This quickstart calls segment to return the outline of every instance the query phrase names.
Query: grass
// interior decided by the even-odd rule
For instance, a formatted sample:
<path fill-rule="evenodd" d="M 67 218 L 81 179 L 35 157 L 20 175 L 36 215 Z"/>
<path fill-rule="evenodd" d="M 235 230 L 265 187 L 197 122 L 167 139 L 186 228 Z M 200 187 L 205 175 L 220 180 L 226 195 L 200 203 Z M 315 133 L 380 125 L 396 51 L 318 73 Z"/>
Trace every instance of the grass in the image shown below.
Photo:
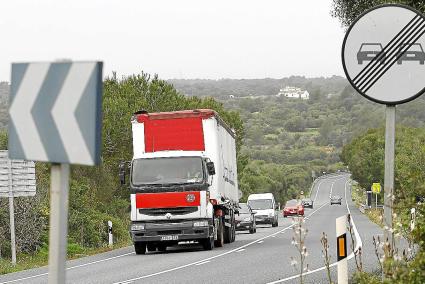
<path fill-rule="evenodd" d="M 43 247 L 35 253 L 29 254 L 23 253 L 17 254 L 17 262 L 15 266 L 11 265 L 11 260 L 8 258 L 0 258 L 0 275 L 5 274 L 22 271 L 29 269 L 36 268 L 48 265 L 48 247 Z M 125 247 L 131 244 L 127 242 L 113 244 L 113 249 L 106 246 L 98 248 L 86 248 L 80 247 L 75 244 L 68 244 L 68 260 L 76 259 L 109 251 L 120 248 Z M 70 250 L 72 252 L 70 255 Z"/>

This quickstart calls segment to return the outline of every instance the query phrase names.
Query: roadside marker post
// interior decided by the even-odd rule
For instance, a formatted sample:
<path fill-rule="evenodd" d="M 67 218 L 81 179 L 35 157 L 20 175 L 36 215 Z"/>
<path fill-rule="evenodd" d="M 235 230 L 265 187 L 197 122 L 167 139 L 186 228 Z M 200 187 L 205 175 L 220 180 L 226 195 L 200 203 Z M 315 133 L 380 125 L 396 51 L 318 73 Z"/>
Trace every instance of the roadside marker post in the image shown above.
<path fill-rule="evenodd" d="M 108 221 L 108 243 L 109 247 L 113 247 L 113 236 L 112 221 Z"/>
<path fill-rule="evenodd" d="M 347 215 L 336 218 L 336 227 L 337 249 L 337 275 L 338 279 L 337 284 L 348 284 L 348 273 L 347 252 L 346 225 Z"/>
<path fill-rule="evenodd" d="M 345 35 L 342 48 L 342 62 L 345 74 L 350 83 L 359 94 L 374 102 L 386 105 L 385 156 L 384 194 L 384 238 L 394 249 L 393 226 L 394 176 L 395 133 L 396 111 L 396 105 L 414 100 L 425 92 L 425 18 L 422 13 L 408 6 L 395 4 L 383 4 L 375 7 L 363 13 L 351 24 Z"/>
<path fill-rule="evenodd" d="M 410 217 L 410 228 L 412 232 L 415 228 L 416 211 L 416 209 L 415 208 L 411 208 Z"/>
<path fill-rule="evenodd" d="M 50 211 L 49 252 L 49 266 L 48 283 L 65 283 L 65 265 L 67 253 L 68 207 L 70 164 L 91 165 L 100 164 L 101 126 L 102 71 L 103 62 L 92 62 L 56 62 L 16 63 L 12 64 L 11 94 L 9 112 L 10 119 L 9 126 L 9 158 L 48 162 L 52 163 L 51 170 Z"/>

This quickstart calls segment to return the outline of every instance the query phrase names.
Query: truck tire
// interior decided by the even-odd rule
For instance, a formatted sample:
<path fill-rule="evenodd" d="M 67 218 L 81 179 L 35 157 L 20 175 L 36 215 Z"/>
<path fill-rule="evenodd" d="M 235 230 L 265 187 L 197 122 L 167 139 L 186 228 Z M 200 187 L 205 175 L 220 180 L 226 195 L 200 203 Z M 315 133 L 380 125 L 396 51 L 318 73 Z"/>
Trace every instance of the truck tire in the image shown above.
<path fill-rule="evenodd" d="M 277 220 L 272 223 L 272 227 L 278 227 L 278 221 Z"/>
<path fill-rule="evenodd" d="M 231 213 L 230 216 L 230 222 L 231 226 L 229 227 L 225 226 L 225 230 L 224 243 L 229 243 L 234 242 L 235 238 L 235 221 L 234 214 Z"/>
<path fill-rule="evenodd" d="M 157 249 L 156 245 L 151 243 L 149 243 L 145 246 L 147 247 L 147 251 L 150 252 L 155 252 Z"/>
<path fill-rule="evenodd" d="M 157 249 L 159 250 L 157 251 L 164 252 L 165 252 L 167 248 L 167 245 L 163 244 L 159 244 L 161 245 L 158 245 Z"/>
<path fill-rule="evenodd" d="M 204 249 L 205 250 L 213 250 L 214 246 L 214 238 L 212 237 L 210 238 L 204 239 L 200 242 Z"/>
<path fill-rule="evenodd" d="M 223 247 L 224 245 L 224 232 L 225 234 L 223 218 L 220 218 L 218 223 L 217 234 L 217 240 L 215 240 L 215 244 L 214 242 L 215 247 Z"/>
<path fill-rule="evenodd" d="M 235 221 L 233 221 L 232 226 L 232 237 L 231 242 L 234 242 L 236 238 L 236 228 Z"/>
<path fill-rule="evenodd" d="M 138 255 L 145 254 L 146 252 L 146 243 L 140 242 L 136 242 L 134 243 L 135 253 Z"/>
<path fill-rule="evenodd" d="M 229 227 L 225 226 L 224 233 L 224 243 L 230 243 L 231 241 L 231 237 L 232 231 L 231 227 Z"/>
<path fill-rule="evenodd" d="M 249 229 L 249 233 L 251 234 L 255 233 L 255 228 L 253 227 Z"/>

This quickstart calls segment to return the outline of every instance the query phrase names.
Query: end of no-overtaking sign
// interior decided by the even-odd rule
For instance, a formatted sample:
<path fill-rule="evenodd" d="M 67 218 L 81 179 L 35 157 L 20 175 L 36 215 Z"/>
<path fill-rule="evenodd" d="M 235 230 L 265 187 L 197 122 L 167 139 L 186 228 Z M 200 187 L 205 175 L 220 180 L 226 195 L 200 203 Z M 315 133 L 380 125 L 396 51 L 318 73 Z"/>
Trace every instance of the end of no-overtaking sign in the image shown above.
<path fill-rule="evenodd" d="M 422 94 L 425 90 L 425 18 L 421 13 L 407 6 L 390 4 L 376 7 L 367 11 L 354 21 L 348 30 L 345 36 L 342 49 L 342 62 L 345 73 L 352 86 L 362 95 L 371 100 L 382 104 L 393 105 L 404 103 L 414 99 Z"/>

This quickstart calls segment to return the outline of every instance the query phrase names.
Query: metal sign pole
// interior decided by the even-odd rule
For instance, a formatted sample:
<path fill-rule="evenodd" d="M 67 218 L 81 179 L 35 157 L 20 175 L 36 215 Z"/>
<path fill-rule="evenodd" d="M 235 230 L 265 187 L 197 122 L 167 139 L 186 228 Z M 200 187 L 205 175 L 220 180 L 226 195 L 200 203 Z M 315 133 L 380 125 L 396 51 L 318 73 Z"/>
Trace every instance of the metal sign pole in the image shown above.
<path fill-rule="evenodd" d="M 375 195 L 375 209 L 379 208 L 376 206 L 378 205 L 377 198 L 378 194 L 376 192 Z"/>
<path fill-rule="evenodd" d="M 8 164 L 9 186 L 9 203 L 10 223 L 11 244 L 11 249 L 12 265 L 16 265 L 16 248 L 15 229 L 14 208 L 14 202 L 13 197 L 14 199 L 13 193 L 13 189 L 12 182 L 13 184 L 12 169 L 11 160 L 8 160 Z"/>
<path fill-rule="evenodd" d="M 67 241 L 68 219 L 68 206 L 69 184 L 69 176 L 70 168 L 69 164 L 63 164 L 53 163 L 51 169 L 51 192 L 50 197 L 51 201 L 49 246 L 49 268 L 48 283 L 53 284 L 53 283 L 58 284 L 65 283 L 65 265 L 67 253 Z"/>
<path fill-rule="evenodd" d="M 384 233 L 384 239 L 388 241 L 391 246 L 391 249 L 394 249 L 394 242 L 392 229 L 393 227 L 392 213 L 393 215 L 394 185 L 394 171 L 395 149 L 395 133 L 396 111 L 396 105 L 386 105 L 386 119 L 385 142 L 385 164 L 384 187 L 384 224 L 385 228 Z M 393 254 L 390 252 L 390 256 Z"/>
<path fill-rule="evenodd" d="M 346 224 L 347 216 L 346 215 L 336 218 L 336 226 L 337 248 L 337 279 L 338 279 L 337 283 L 342 284 L 348 283 L 348 264 L 347 259 L 346 236 L 346 230 L 347 226 Z"/>

